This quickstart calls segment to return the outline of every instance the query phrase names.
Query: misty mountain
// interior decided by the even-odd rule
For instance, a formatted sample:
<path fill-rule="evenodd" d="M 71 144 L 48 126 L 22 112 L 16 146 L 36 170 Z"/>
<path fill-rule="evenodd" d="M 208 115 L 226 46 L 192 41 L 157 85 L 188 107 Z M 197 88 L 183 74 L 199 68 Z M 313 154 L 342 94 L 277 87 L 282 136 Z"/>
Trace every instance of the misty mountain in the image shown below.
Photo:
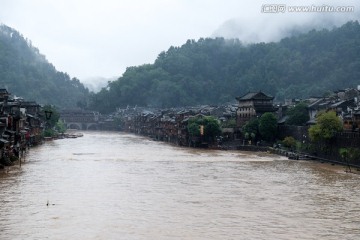
<path fill-rule="evenodd" d="M 91 106 L 101 111 L 112 111 L 117 107 L 124 107 L 128 105 L 167 107 L 203 104 L 219 104 L 229 101 L 249 91 L 257 91 L 261 90 L 276 97 L 277 101 L 287 98 L 304 98 L 316 95 L 321 95 L 328 91 L 357 86 L 360 82 L 360 24 L 356 21 L 349 22 L 338 28 L 318 30 L 313 30 L 307 33 L 283 39 L 279 42 L 248 44 L 244 45 L 238 40 L 227 40 L 223 38 L 190 40 L 180 47 L 171 47 L 166 51 L 160 53 L 154 63 L 145 65 L 127 68 L 124 74 L 116 81 L 110 82 L 108 87 L 91 96 Z"/>
<path fill-rule="evenodd" d="M 291 37 L 306 33 L 312 30 L 333 29 L 341 26 L 352 19 L 359 19 L 359 15 L 358 12 L 349 12 L 345 14 L 334 13 L 337 15 L 327 13 L 329 14 L 302 14 L 296 13 L 278 14 L 272 14 L 264 13 L 260 15 L 246 16 L 230 19 L 225 22 L 216 29 L 212 35 L 213 38 L 219 37 L 223 37 L 227 39 L 234 39 L 232 38 L 240 39 L 244 43 L 276 42 L 286 37 Z M 288 17 L 292 14 L 294 17 Z"/>
<path fill-rule="evenodd" d="M 90 78 L 82 79 L 83 84 L 89 89 L 89 91 L 96 93 L 100 91 L 103 88 L 107 86 L 109 82 L 117 80 L 117 77 L 110 78 L 98 77 L 94 77 Z"/>
<path fill-rule="evenodd" d="M 0 25 L 0 88 L 6 88 L 10 93 L 24 98 L 27 100 L 32 100 L 42 104 L 50 104 L 62 107 L 66 107 L 85 106 L 89 93 L 88 89 L 76 78 L 72 78 L 66 73 L 57 71 L 53 65 L 47 61 L 44 55 L 41 54 L 38 49 L 34 47 L 30 41 L 26 39 L 17 31 L 5 25 Z"/>

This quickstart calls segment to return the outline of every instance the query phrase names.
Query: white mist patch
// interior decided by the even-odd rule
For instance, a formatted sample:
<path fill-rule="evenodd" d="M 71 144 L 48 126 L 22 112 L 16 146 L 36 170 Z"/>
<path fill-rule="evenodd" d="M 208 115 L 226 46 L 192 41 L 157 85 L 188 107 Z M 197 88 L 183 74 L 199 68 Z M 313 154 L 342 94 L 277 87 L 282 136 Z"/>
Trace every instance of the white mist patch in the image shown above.
<path fill-rule="evenodd" d="M 352 1 L 341 2 L 337 1 L 332 2 L 314 1 L 301 3 L 297 1 L 285 2 L 278 3 L 274 2 L 264 2 L 265 5 L 283 6 L 284 10 L 281 12 L 262 12 L 262 6 L 259 6 L 259 13 L 250 15 L 241 15 L 240 17 L 232 18 L 226 21 L 217 29 L 213 32 L 212 37 L 222 37 L 230 39 L 235 38 L 239 39 L 242 43 L 275 42 L 281 40 L 282 38 L 289 37 L 310 31 L 311 30 L 331 29 L 342 25 L 349 21 L 355 21 L 360 19 L 360 3 Z M 315 12 L 295 11 L 291 12 L 287 10 L 292 6 L 314 7 L 316 9 L 327 8 L 322 6 L 334 7 L 345 6 L 353 7 L 353 11 L 345 12 L 320 12 L 322 11 Z"/>

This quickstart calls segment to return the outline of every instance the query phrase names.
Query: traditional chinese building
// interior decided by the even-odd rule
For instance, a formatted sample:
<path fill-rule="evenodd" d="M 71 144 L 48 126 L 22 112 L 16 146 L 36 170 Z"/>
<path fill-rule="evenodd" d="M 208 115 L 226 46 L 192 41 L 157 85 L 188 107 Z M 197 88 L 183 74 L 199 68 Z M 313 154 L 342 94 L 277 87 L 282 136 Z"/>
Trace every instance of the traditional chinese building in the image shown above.
<path fill-rule="evenodd" d="M 238 107 L 236 117 L 237 123 L 237 127 L 241 127 L 242 126 L 248 121 L 254 118 L 259 117 L 266 112 L 275 112 L 276 110 L 273 105 L 273 97 L 267 95 L 260 91 L 261 92 L 250 92 L 246 94 L 241 97 L 237 97 L 238 103 Z"/>

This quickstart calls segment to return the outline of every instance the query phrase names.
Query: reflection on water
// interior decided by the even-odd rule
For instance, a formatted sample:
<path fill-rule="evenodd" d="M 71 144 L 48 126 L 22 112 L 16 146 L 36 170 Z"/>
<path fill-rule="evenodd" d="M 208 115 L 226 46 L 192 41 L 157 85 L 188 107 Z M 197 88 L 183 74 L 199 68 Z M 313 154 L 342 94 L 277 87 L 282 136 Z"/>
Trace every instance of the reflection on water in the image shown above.
<path fill-rule="evenodd" d="M 335 168 L 307 161 L 291 161 L 273 155 L 244 153 L 235 151 L 211 151 L 176 147 L 137 136 L 117 133 L 86 132 L 82 138 L 57 140 L 32 149 L 27 156 L 26 163 L 21 168 L 13 166 L 8 173 L 2 173 L 0 177 L 0 239 L 217 239 L 360 239 L 360 175 L 345 174 L 342 167 Z"/>

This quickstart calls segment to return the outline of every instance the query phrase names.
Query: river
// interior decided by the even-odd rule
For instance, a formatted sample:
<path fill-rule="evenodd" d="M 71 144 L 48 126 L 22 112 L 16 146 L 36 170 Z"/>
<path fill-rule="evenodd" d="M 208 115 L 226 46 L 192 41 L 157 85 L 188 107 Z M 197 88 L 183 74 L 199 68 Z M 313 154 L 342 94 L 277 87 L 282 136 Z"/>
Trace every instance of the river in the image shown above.
<path fill-rule="evenodd" d="M 46 142 L 42 145 L 30 149 L 22 166 L 14 166 L 0 174 L 0 240 L 29 239 L 118 239 L 135 240 L 150 239 L 154 240 L 171 239 L 211 240 L 236 239 L 335 239 L 360 239 L 360 175 L 345 173 L 344 168 L 308 161 L 293 161 L 274 155 L 228 151 L 203 150 L 177 147 L 134 135 L 112 132 L 84 132 L 84 136 L 76 139 L 64 139 Z"/>

